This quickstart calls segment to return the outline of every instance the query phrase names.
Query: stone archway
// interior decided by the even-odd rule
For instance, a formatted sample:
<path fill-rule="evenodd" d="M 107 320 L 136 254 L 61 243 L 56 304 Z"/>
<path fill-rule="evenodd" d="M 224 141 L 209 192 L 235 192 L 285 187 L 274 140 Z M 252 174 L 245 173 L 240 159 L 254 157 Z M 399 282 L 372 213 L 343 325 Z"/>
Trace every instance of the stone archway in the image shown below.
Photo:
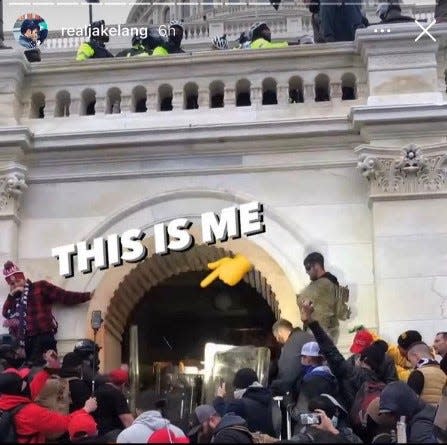
<path fill-rule="evenodd" d="M 100 309 L 103 313 L 104 326 L 100 331 L 97 338 L 98 343 L 102 346 L 101 355 L 101 370 L 109 370 L 119 365 L 121 361 L 121 347 L 122 337 L 128 317 L 134 307 L 151 287 L 174 275 L 187 271 L 207 270 L 207 263 L 223 257 L 240 253 L 245 255 L 253 265 L 253 270 L 243 279 L 259 292 L 268 303 L 277 318 L 281 314 L 295 323 L 296 317 L 295 291 L 281 268 L 266 251 L 248 238 L 233 240 L 211 246 L 199 244 L 186 252 L 173 252 L 167 255 L 162 256 L 154 254 L 154 241 L 152 237 L 143 242 L 148 249 L 149 255 L 143 262 L 136 264 L 127 263 L 119 267 L 107 271 L 95 291 L 95 295 L 90 304 L 88 314 L 88 327 L 90 323 L 91 311 Z M 198 234 L 190 230 L 197 240 Z M 92 336 L 90 330 L 87 335 Z"/>
<path fill-rule="evenodd" d="M 104 320 L 106 329 L 121 342 L 123 333 L 129 316 L 132 310 L 136 306 L 147 291 L 169 278 L 182 272 L 207 270 L 207 264 L 227 256 L 234 256 L 233 252 L 225 249 L 206 245 L 198 245 L 186 252 L 174 252 L 165 256 L 153 255 L 141 263 L 129 273 L 119 285 L 110 301 L 108 309 Z M 276 296 L 267 280 L 257 269 L 253 268 L 243 279 L 266 300 L 277 320 L 281 314 Z"/>

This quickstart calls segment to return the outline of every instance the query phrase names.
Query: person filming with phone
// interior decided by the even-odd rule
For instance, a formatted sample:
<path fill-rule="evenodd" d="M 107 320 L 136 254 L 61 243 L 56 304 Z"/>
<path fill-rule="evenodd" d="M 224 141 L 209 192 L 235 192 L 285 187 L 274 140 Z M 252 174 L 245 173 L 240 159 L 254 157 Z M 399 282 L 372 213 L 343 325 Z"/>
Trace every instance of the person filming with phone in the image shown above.
<path fill-rule="evenodd" d="M 69 292 L 44 280 L 33 282 L 26 278 L 24 273 L 12 261 L 7 261 L 4 265 L 3 274 L 10 290 L 3 307 L 2 314 L 5 319 L 3 325 L 9 329 L 9 333 L 16 338 L 21 346 L 25 347 L 26 359 L 35 366 L 40 366 L 44 363 L 42 354 L 50 349 L 57 352 L 55 336 L 58 326 L 57 322 L 52 312 L 52 305 L 57 303 L 65 305 L 76 305 L 90 300 L 93 294 L 89 292 Z"/>

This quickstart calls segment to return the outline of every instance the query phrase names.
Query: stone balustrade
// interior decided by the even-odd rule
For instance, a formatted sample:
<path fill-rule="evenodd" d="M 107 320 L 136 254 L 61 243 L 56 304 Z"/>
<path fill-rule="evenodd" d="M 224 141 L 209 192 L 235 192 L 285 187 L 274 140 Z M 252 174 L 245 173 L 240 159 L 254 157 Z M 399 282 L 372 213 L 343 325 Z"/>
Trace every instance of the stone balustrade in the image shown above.
<path fill-rule="evenodd" d="M 18 122 L 27 122 L 32 126 L 57 118 L 70 120 L 78 116 L 86 116 L 92 120 L 108 115 L 146 114 L 161 122 L 186 112 L 199 122 L 211 116 L 210 110 L 217 109 L 212 115 L 217 124 L 225 115 L 226 121 L 238 121 L 243 110 L 265 111 L 265 120 L 275 116 L 282 118 L 329 117 L 347 116 L 352 106 L 363 106 L 441 103 L 446 103 L 446 68 L 447 24 L 438 24 L 432 30 L 438 41 L 434 42 L 428 38 L 413 42 L 419 32 L 414 24 L 400 24 L 392 26 L 392 33 L 380 36 L 371 29 L 360 30 L 354 42 L 296 46 L 277 50 L 250 50 L 200 51 L 166 57 L 105 59 L 77 62 L 72 59 L 51 59 L 38 63 L 28 64 L 19 51 L 5 50 L 0 53 L 0 65 L 3 57 L 14 55 L 16 61 L 24 66 L 23 85 L 18 92 L 10 93 L 9 99 L 16 100 L 13 109 Z"/>
<path fill-rule="evenodd" d="M 266 51 L 241 50 L 219 51 L 206 51 L 164 58 L 152 57 L 145 59 L 120 59 L 92 60 L 81 63 L 70 60 L 59 62 L 53 60 L 32 65 L 29 80 L 29 87 L 23 100 L 24 105 L 22 115 L 24 119 L 48 119 L 52 118 L 127 113 L 172 112 L 198 109 L 260 107 L 284 108 L 303 105 L 307 107 L 320 102 L 337 103 L 344 101 L 366 102 L 366 72 L 351 42 L 327 47 L 315 45 Z"/>

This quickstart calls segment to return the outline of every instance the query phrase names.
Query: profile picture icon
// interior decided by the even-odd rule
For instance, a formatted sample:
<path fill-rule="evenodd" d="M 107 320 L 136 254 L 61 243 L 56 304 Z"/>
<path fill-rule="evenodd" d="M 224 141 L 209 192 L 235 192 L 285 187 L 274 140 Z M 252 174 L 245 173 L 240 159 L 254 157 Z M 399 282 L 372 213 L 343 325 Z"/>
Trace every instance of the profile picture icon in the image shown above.
<path fill-rule="evenodd" d="M 28 13 L 19 17 L 15 22 L 13 31 L 16 41 L 23 47 L 27 49 L 34 49 L 43 44 L 48 35 L 48 26 L 45 20 L 40 15 L 33 13 Z"/>

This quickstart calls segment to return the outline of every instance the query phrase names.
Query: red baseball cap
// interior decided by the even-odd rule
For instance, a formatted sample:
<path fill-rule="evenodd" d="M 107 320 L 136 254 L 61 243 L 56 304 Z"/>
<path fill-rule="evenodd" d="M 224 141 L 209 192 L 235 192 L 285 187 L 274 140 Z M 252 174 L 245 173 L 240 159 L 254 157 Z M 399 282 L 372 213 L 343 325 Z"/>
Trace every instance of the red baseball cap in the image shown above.
<path fill-rule="evenodd" d="M 170 428 L 163 428 L 158 430 L 151 434 L 147 442 L 148 443 L 186 443 L 184 444 L 191 443 L 187 437 L 179 437 L 175 436 L 173 432 L 168 429 Z"/>
<path fill-rule="evenodd" d="M 353 354 L 358 354 L 362 352 L 362 351 L 373 343 L 374 339 L 372 335 L 369 331 L 368 331 L 364 329 L 357 331 L 352 344 L 350 350 Z"/>
<path fill-rule="evenodd" d="M 91 415 L 86 412 L 81 410 L 81 411 L 72 417 L 68 425 L 68 429 L 70 440 L 80 439 L 86 436 L 89 437 L 95 437 L 98 433 L 97 429 L 97 425 L 94 419 Z"/>
<path fill-rule="evenodd" d="M 109 377 L 110 381 L 116 385 L 122 385 L 129 382 L 129 375 L 128 371 L 121 369 L 115 369 L 109 373 Z"/>

